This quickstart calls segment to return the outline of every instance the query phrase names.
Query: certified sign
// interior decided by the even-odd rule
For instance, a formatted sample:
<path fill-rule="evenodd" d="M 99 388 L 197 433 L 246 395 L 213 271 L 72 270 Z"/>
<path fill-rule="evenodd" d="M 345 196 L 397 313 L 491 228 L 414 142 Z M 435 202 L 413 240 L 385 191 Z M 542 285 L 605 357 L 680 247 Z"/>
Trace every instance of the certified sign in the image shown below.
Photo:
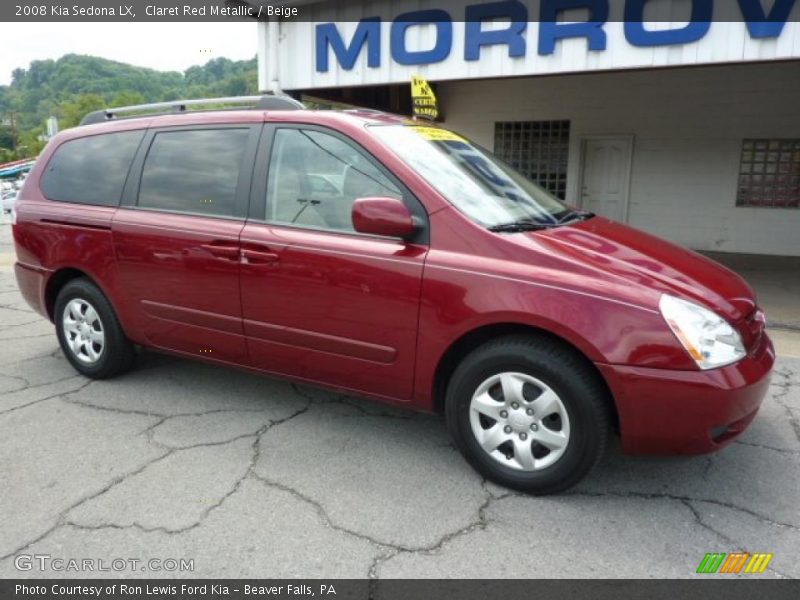
<path fill-rule="evenodd" d="M 438 112 L 436 96 L 429 84 L 424 78 L 417 76 L 412 76 L 411 83 L 412 109 L 412 113 L 415 118 L 423 118 L 435 121 L 438 117 Z"/>

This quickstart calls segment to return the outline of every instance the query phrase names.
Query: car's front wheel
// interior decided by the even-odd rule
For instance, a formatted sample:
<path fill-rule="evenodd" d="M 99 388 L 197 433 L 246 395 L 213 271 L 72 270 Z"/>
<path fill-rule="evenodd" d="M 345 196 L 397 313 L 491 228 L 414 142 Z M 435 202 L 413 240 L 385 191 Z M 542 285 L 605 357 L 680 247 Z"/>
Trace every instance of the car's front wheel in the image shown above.
<path fill-rule="evenodd" d="M 135 356 L 134 347 L 124 334 L 111 304 L 99 288 L 88 279 L 80 278 L 69 281 L 60 291 L 54 305 L 54 318 L 59 342 L 66 357 L 75 369 L 85 376 L 96 379 L 109 378 L 126 370 L 132 366 Z"/>
<path fill-rule="evenodd" d="M 589 363 L 574 351 L 555 340 L 544 336 L 509 336 L 487 343 L 470 353 L 455 370 L 447 389 L 446 408 L 448 427 L 457 446 L 473 466 L 487 478 L 505 486 L 535 494 L 555 493 L 570 487 L 586 476 L 603 454 L 611 431 L 609 406 L 606 389 Z"/>

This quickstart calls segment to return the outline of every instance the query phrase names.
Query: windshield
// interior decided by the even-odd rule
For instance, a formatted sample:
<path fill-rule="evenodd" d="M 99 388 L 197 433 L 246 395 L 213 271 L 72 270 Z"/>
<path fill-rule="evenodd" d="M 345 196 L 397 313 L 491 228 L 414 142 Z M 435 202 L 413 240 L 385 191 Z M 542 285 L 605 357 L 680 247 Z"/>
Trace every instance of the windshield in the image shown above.
<path fill-rule="evenodd" d="M 548 227 L 562 224 L 572 212 L 558 199 L 486 150 L 447 130 L 427 126 L 405 125 L 377 125 L 369 129 L 405 162 L 424 178 L 460 211 L 476 222 L 490 229 L 526 224 L 533 227 Z"/>

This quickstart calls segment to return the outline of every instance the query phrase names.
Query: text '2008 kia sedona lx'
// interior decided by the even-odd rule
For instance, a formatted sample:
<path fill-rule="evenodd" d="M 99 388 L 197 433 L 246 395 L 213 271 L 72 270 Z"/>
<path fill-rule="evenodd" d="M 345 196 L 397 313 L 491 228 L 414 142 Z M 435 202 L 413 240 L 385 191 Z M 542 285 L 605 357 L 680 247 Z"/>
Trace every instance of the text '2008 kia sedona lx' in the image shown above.
<path fill-rule="evenodd" d="M 624 451 L 632 453 L 703 453 L 726 446 L 750 424 L 764 396 L 775 357 L 754 292 L 740 277 L 702 256 L 626 226 L 566 205 L 482 148 L 445 129 L 369 111 L 310 111 L 288 98 L 265 96 L 244 110 L 185 111 L 186 102 L 165 114 L 142 114 L 142 107 L 89 114 L 81 126 L 59 133 L 40 155 L 21 193 L 15 215 L 16 277 L 27 302 L 53 322 L 63 352 L 77 371 L 91 378 L 109 378 L 131 367 L 137 345 L 329 387 L 420 410 L 443 412 L 457 447 L 481 474 L 503 485 L 533 493 L 553 493 L 577 483 L 598 462 L 611 436 L 618 434 Z"/>

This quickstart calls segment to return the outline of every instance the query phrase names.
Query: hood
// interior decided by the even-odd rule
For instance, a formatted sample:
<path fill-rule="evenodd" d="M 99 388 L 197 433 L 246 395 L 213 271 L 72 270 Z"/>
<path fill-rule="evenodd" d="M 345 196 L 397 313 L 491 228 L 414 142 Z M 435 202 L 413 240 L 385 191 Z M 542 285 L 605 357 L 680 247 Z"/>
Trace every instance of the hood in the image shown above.
<path fill-rule="evenodd" d="M 752 289 L 740 276 L 723 266 L 701 255 L 643 232 L 602 217 L 595 217 L 586 221 L 544 231 L 513 236 L 517 238 L 536 236 L 537 245 L 552 255 L 600 272 L 605 277 L 621 278 L 625 284 L 670 294 L 706 306 L 733 323 L 750 315 L 756 307 L 755 295 Z"/>

